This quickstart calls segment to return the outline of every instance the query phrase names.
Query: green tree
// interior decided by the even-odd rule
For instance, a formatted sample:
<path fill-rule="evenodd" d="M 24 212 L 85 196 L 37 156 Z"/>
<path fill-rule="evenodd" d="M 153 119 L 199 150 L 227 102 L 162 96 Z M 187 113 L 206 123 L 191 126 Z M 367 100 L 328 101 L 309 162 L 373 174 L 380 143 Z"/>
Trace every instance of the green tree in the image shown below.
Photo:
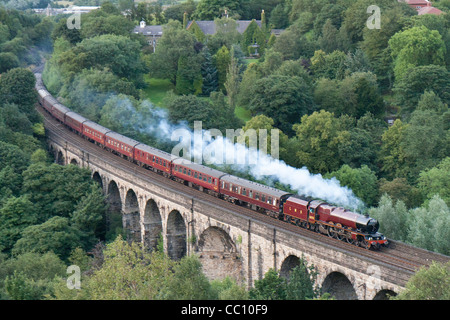
<path fill-rule="evenodd" d="M 431 199 L 433 195 L 438 194 L 450 207 L 450 188 L 449 184 L 450 178 L 450 157 L 446 157 L 435 167 L 422 171 L 418 179 L 418 186 L 427 199 Z"/>
<path fill-rule="evenodd" d="M 407 283 L 405 290 L 401 291 L 397 296 L 392 298 L 395 300 L 450 300 L 450 263 L 444 264 L 438 263 L 433 261 L 429 267 L 421 267 Z"/>
<path fill-rule="evenodd" d="M 386 236 L 390 238 L 402 241 L 406 241 L 408 236 L 409 214 L 407 209 L 403 201 L 399 200 L 394 203 L 390 196 L 383 194 L 380 199 L 378 203 L 378 207 L 374 207 L 369 209 L 369 215 L 374 218 L 377 219 L 380 224 L 380 231 Z"/>
<path fill-rule="evenodd" d="M 35 78 L 32 72 L 23 68 L 14 68 L 3 74 L 0 80 L 0 104 L 9 103 L 13 103 L 17 105 L 22 112 L 29 116 L 35 114 L 34 104 L 36 101 L 36 93 L 34 89 L 35 82 Z M 36 119 L 35 115 L 34 119 Z"/>
<path fill-rule="evenodd" d="M 98 185 L 92 184 L 91 185 L 90 189 L 85 196 L 83 196 L 77 204 L 74 211 L 70 215 L 70 224 L 80 232 L 81 243 L 86 250 L 92 248 L 99 238 L 104 238 L 105 234 L 105 230 L 102 228 L 104 225 L 104 219 L 106 215 L 106 207 L 105 198 L 102 194 L 102 191 Z"/>
<path fill-rule="evenodd" d="M 431 65 L 443 65 L 446 48 L 441 36 L 437 30 L 430 30 L 424 26 L 411 28 L 393 35 L 389 41 L 389 46 L 391 50 L 391 54 L 394 60 L 394 73 L 397 81 L 407 74 L 407 70 L 418 66 Z"/>
<path fill-rule="evenodd" d="M 227 47 L 226 46 L 222 46 L 217 52 L 214 57 L 215 63 L 218 73 L 218 81 L 219 89 L 223 90 L 225 89 L 224 85 L 226 80 L 228 68 L 231 60 L 231 56 L 229 51 Z"/>
<path fill-rule="evenodd" d="M 318 273 L 314 266 L 312 265 L 308 267 L 305 262 L 303 256 L 299 264 L 290 271 L 288 281 L 286 282 L 286 286 L 285 290 L 286 294 L 286 300 L 308 300 L 320 297 L 319 296 L 319 288 L 315 284 L 316 278 L 317 280 Z"/>
<path fill-rule="evenodd" d="M 250 299 L 261 300 L 282 300 L 286 299 L 285 284 L 285 279 L 279 276 L 278 272 L 271 268 L 265 273 L 264 278 L 259 280 L 255 280 L 254 284 L 254 288 L 250 289 L 249 295 Z"/>
<path fill-rule="evenodd" d="M 22 196 L 16 197 L 12 196 L 4 202 L 0 209 L 0 241 L 3 247 L 3 250 L 9 252 L 17 241 L 21 238 L 21 234 L 24 229 L 36 223 L 38 219 L 37 218 L 38 213 L 30 200 L 28 196 Z"/>
<path fill-rule="evenodd" d="M 322 110 L 319 112 L 315 112 L 310 115 L 304 115 L 301 119 L 301 123 L 293 125 L 298 141 L 298 150 L 296 154 L 301 164 L 307 166 L 310 171 L 324 173 L 338 170 L 341 164 L 338 154 L 339 150 L 339 145 L 349 140 L 349 133 L 346 128 L 342 119 L 335 117 L 333 113 Z"/>
<path fill-rule="evenodd" d="M 11 69 L 16 68 L 19 66 L 19 60 L 15 54 L 10 52 L 1 52 L 0 55 L 0 74 L 5 72 Z"/>
<path fill-rule="evenodd" d="M 257 81 L 249 109 L 255 114 L 263 114 L 273 119 L 275 127 L 279 128 L 284 132 L 289 135 L 293 134 L 292 125 L 300 120 L 303 115 L 310 113 L 314 109 L 314 105 L 311 88 L 302 78 L 295 76 L 291 77 L 282 75 L 271 75 Z"/>
<path fill-rule="evenodd" d="M 378 195 L 378 180 L 375 173 L 366 165 L 364 165 L 360 168 L 352 168 L 345 164 L 338 170 L 325 175 L 325 178 L 330 178 L 334 177 L 339 181 L 342 186 L 346 186 L 350 188 L 355 194 L 359 198 L 363 200 L 367 205 L 374 205 L 377 199 Z"/>
<path fill-rule="evenodd" d="M 450 137 L 448 134 L 448 124 L 444 123 L 446 119 L 432 110 L 415 110 L 411 116 L 408 127 L 404 130 L 404 136 L 401 142 L 405 153 L 406 158 L 409 163 L 410 175 L 410 179 L 416 179 L 420 171 L 427 168 L 431 168 L 437 165 L 439 161 L 449 154 L 450 150 Z"/>
<path fill-rule="evenodd" d="M 398 103 L 401 107 L 401 112 L 404 114 L 411 114 L 416 108 L 422 94 L 426 91 L 433 91 L 441 100 L 445 104 L 450 105 L 450 73 L 444 66 L 430 65 L 419 66 L 408 71 L 400 80 L 395 82 L 394 92 L 397 94 L 398 99 Z"/>
<path fill-rule="evenodd" d="M 140 57 L 140 43 L 125 36 L 108 34 L 105 34 L 85 39 L 69 50 L 62 53 L 59 59 L 62 70 L 70 75 L 69 80 L 83 69 L 93 68 L 100 69 L 108 68 L 114 74 L 121 78 L 123 77 L 138 81 L 146 69 Z"/>
<path fill-rule="evenodd" d="M 397 119 L 391 127 L 382 134 L 382 144 L 380 152 L 380 160 L 382 165 L 381 170 L 384 175 L 389 178 L 402 177 L 406 177 L 408 170 L 405 150 L 402 142 L 404 138 L 406 128 L 408 128 L 408 124 L 403 124 L 401 120 Z"/>
<path fill-rule="evenodd" d="M 152 77 L 168 79 L 176 86 L 176 77 L 178 69 L 178 63 L 181 56 L 189 57 L 195 55 L 194 45 L 196 40 L 194 35 L 181 27 L 181 23 L 178 21 L 172 21 L 163 27 L 163 35 L 158 42 L 155 53 L 151 55 L 150 62 L 150 73 Z"/>
<path fill-rule="evenodd" d="M 44 253 L 49 251 L 53 251 L 63 260 L 68 258 L 72 250 L 78 246 L 80 240 L 78 231 L 70 225 L 68 218 L 56 216 L 41 224 L 30 226 L 23 230 L 21 238 L 15 244 L 12 251 L 13 254 L 22 254 L 28 252 Z"/>
<path fill-rule="evenodd" d="M 175 263 L 158 251 L 149 252 L 139 243 L 128 243 L 118 236 L 113 243 L 108 244 L 103 252 L 104 259 L 103 263 L 99 269 L 94 271 L 93 275 L 89 278 L 86 289 L 89 293 L 89 298 L 96 300 L 144 300 L 165 298 L 164 294 L 170 280 L 173 275 L 172 269 Z"/>
<path fill-rule="evenodd" d="M 234 46 L 231 48 L 230 55 L 230 63 L 229 65 L 225 83 L 224 84 L 227 93 L 228 103 L 230 107 L 234 110 L 236 103 L 237 97 L 239 93 L 240 76 L 238 62 L 235 56 Z"/>
<path fill-rule="evenodd" d="M 210 299 L 213 293 L 209 281 L 204 274 L 202 270 L 202 266 L 197 256 L 185 256 L 175 265 L 173 277 L 170 278 L 168 285 L 168 295 L 165 297 L 170 300 L 176 299 L 177 300 L 201 300 Z"/>
<path fill-rule="evenodd" d="M 201 93 L 202 86 L 201 67 L 199 59 L 197 55 L 193 55 L 189 56 L 181 55 L 178 62 L 178 67 L 176 77 L 176 92 L 179 94 L 197 94 Z"/>
<path fill-rule="evenodd" d="M 209 96 L 212 91 L 217 91 L 218 87 L 218 71 L 213 62 L 213 60 L 209 50 L 206 45 L 202 50 L 203 61 L 201 65 L 201 74 L 203 79 L 202 84 L 202 95 Z"/>
<path fill-rule="evenodd" d="M 213 19 L 221 16 L 227 10 L 228 14 L 236 13 L 239 8 L 239 0 L 200 0 L 197 6 L 195 13 L 195 17 L 199 20 L 213 20 Z"/>
<path fill-rule="evenodd" d="M 450 255 L 450 210 L 446 203 L 436 194 L 425 206 L 410 210 L 409 229 L 407 241 L 415 246 L 447 255 Z"/>

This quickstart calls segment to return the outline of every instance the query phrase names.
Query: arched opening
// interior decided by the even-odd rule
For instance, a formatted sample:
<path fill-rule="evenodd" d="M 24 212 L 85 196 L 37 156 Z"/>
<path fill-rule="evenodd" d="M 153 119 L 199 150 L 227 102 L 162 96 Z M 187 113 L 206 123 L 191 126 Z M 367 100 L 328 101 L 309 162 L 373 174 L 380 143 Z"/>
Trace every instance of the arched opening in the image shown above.
<path fill-rule="evenodd" d="M 197 249 L 203 267 L 203 271 L 208 278 L 212 280 L 224 278 L 225 276 L 229 276 L 240 282 L 242 279 L 242 262 L 237 253 L 236 247 L 233 241 L 227 232 L 217 227 L 209 227 L 200 235 Z"/>
<path fill-rule="evenodd" d="M 71 166 L 72 165 L 78 166 L 78 163 L 76 159 L 74 157 L 70 162 Z"/>
<path fill-rule="evenodd" d="M 63 154 L 62 151 L 58 151 L 56 159 L 56 163 L 60 165 L 65 165 L 65 159 Z"/>
<path fill-rule="evenodd" d="M 176 210 L 174 210 L 169 213 L 167 224 L 167 248 L 169 257 L 174 260 L 178 260 L 185 256 L 187 251 L 186 244 L 186 226 L 183 218 L 181 214 Z"/>
<path fill-rule="evenodd" d="M 95 172 L 92 177 L 93 180 L 99 184 L 102 190 L 103 190 L 103 181 L 99 173 L 97 172 Z"/>
<path fill-rule="evenodd" d="M 289 279 L 290 273 L 295 267 L 300 265 L 300 260 L 297 256 L 291 255 L 287 257 L 283 262 L 280 269 L 280 276 L 286 278 L 288 281 Z"/>
<path fill-rule="evenodd" d="M 398 295 L 394 291 L 386 289 L 378 292 L 373 299 L 374 300 L 389 300 L 391 296 L 392 297 Z"/>
<path fill-rule="evenodd" d="M 135 193 L 132 189 L 129 189 L 126 195 L 125 202 L 125 206 L 123 214 L 123 226 L 126 232 L 127 239 L 134 241 L 141 241 L 140 223 L 139 214 L 139 206 L 137 197 Z"/>
<path fill-rule="evenodd" d="M 338 300 L 357 300 L 357 296 L 355 291 L 351 283 L 347 277 L 343 274 L 339 272 L 331 272 L 325 279 L 322 285 L 322 291 L 323 293 L 327 292 L 333 297 Z"/>
<path fill-rule="evenodd" d="M 162 221 L 160 212 L 158 206 L 154 200 L 151 199 L 147 201 L 145 209 L 143 222 L 144 224 L 144 244 L 148 249 L 152 250 L 156 248 L 162 232 Z"/>
<path fill-rule="evenodd" d="M 115 181 L 111 181 L 108 186 L 107 194 L 108 212 L 105 221 L 106 229 L 106 233 L 105 237 L 107 241 L 110 240 L 114 240 L 118 234 L 123 234 L 122 213 L 122 203 L 119 189 Z"/>

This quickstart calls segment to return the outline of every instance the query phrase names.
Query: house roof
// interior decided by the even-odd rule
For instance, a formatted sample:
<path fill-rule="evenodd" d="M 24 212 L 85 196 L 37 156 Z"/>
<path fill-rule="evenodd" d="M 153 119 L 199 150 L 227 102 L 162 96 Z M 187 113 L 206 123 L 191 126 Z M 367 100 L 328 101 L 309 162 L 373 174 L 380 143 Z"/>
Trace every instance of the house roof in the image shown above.
<path fill-rule="evenodd" d="M 189 21 L 187 25 L 187 29 L 189 29 L 194 22 L 196 23 L 201 30 L 205 35 L 212 35 L 216 33 L 216 25 L 214 21 L 210 20 L 191 20 L 193 21 Z M 245 32 L 245 31 L 253 20 L 236 20 L 237 26 L 237 31 L 241 34 Z M 255 20 L 259 27 L 261 27 L 261 20 Z"/>
<path fill-rule="evenodd" d="M 144 27 L 138 26 L 135 27 L 133 31 L 135 33 L 139 33 L 145 35 L 157 35 L 161 36 L 162 34 L 162 25 L 145 25 Z"/>
<path fill-rule="evenodd" d="M 445 13 L 444 12 L 434 7 L 428 6 L 426 7 L 420 8 L 418 11 L 418 15 L 429 14 L 439 15 L 443 13 Z"/>
<path fill-rule="evenodd" d="M 410 5 L 422 5 L 426 6 L 428 3 L 428 1 L 424 0 L 407 0 L 403 1 Z"/>

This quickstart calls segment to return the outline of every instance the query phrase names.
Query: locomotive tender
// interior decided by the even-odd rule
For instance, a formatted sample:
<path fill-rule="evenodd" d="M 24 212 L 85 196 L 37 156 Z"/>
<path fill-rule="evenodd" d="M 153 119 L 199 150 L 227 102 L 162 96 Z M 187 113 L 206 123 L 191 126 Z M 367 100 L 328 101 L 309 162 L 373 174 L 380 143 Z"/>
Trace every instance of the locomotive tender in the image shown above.
<path fill-rule="evenodd" d="M 233 203 L 247 207 L 280 220 L 327 235 L 333 238 L 368 249 L 372 248 L 377 249 L 388 244 L 387 238 L 378 232 L 379 224 L 375 219 L 338 207 L 329 204 L 323 201 L 291 194 L 286 192 L 222 172 L 167 153 L 124 136 L 87 119 L 59 103 L 46 89 L 43 83 L 41 74 L 36 72 L 36 86 L 39 102 L 46 111 L 70 129 L 91 142 L 138 165 L 162 174 L 166 177 Z"/>

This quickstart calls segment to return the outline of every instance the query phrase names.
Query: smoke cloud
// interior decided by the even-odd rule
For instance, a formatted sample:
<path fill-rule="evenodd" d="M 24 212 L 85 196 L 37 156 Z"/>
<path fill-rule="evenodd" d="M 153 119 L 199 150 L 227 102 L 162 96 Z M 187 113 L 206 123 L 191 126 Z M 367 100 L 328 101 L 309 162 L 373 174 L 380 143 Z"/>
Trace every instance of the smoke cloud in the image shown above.
<path fill-rule="evenodd" d="M 195 125 L 193 130 L 185 123 L 172 123 L 169 119 L 167 110 L 156 107 L 146 100 L 141 104 L 140 111 L 151 114 L 151 117 L 137 117 L 144 122 L 139 122 L 139 131 L 153 136 L 167 143 L 178 143 L 178 148 L 172 148 L 178 152 L 164 151 L 171 152 L 173 156 L 180 156 L 178 150 L 183 149 L 183 156 L 189 160 L 205 165 L 212 164 L 222 170 L 229 168 L 243 175 L 250 175 L 258 180 L 269 181 L 272 185 L 276 182 L 289 186 L 291 190 L 296 190 L 299 195 L 309 196 L 324 200 L 330 203 L 352 209 L 362 208 L 364 204 L 348 187 L 342 186 L 336 178 L 324 179 L 321 174 L 312 174 L 306 167 L 300 168 L 295 168 L 286 164 L 283 160 L 276 159 L 265 153 L 254 148 L 250 148 L 243 144 L 232 141 L 217 129 L 205 130 L 206 129 L 196 130 Z"/>

